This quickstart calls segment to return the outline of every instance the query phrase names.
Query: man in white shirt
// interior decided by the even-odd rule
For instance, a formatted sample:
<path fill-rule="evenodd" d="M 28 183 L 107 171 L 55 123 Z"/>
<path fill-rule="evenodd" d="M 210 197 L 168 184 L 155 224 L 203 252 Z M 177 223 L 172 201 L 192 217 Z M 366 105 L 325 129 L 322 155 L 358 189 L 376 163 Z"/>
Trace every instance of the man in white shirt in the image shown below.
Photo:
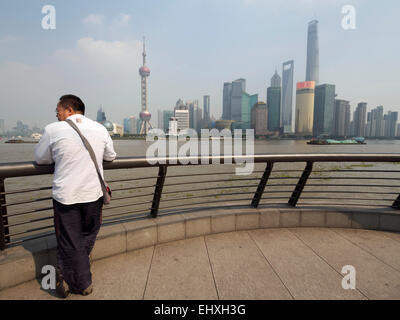
<path fill-rule="evenodd" d="M 84 116 L 85 106 L 79 97 L 72 95 L 64 95 L 59 100 L 56 111 L 59 122 L 52 123 L 45 127 L 43 135 L 35 149 L 35 161 L 39 164 L 55 164 L 52 194 L 54 211 L 54 223 L 57 241 L 57 277 L 57 292 L 63 297 L 69 296 L 69 292 L 86 295 L 92 293 L 92 286 L 89 257 L 101 224 L 103 199 L 103 193 L 98 175 L 94 164 L 79 135 L 65 120 L 69 119 L 73 121 L 88 141 L 94 151 L 99 169 L 103 177 L 103 160 L 108 161 L 114 160 L 116 156 L 110 135 L 104 126 Z"/>

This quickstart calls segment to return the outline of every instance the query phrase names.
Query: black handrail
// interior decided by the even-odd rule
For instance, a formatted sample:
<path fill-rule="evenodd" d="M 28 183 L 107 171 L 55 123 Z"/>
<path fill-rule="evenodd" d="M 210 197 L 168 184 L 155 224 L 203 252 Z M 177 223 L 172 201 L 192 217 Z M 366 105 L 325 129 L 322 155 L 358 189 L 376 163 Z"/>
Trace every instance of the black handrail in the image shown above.
<path fill-rule="evenodd" d="M 213 164 L 212 160 L 219 160 L 221 164 L 239 164 L 245 161 L 254 161 L 254 163 L 281 162 L 400 162 L 400 154 L 262 154 L 264 155 L 257 154 L 253 156 L 210 156 L 200 157 L 185 157 L 190 162 L 186 165 L 192 165 Z M 151 158 L 147 159 L 143 157 L 121 157 L 111 162 L 104 162 L 103 166 L 105 170 L 120 169 L 151 167 L 158 167 L 160 164 L 170 166 L 176 166 L 180 165 L 179 158 L 175 157 Z M 51 174 L 54 172 L 54 165 L 38 165 L 34 162 L 18 162 L 16 163 L 0 163 L 0 178 L 5 178 Z M 158 164 L 150 164 L 151 161 L 158 161 Z M 197 159 L 197 164 L 192 163 Z"/>
<path fill-rule="evenodd" d="M 400 162 L 400 154 L 257 154 L 253 156 L 210 156 L 184 157 L 189 163 L 183 165 L 211 165 L 216 163 L 225 164 L 241 164 L 245 162 L 266 163 L 265 171 L 254 171 L 254 173 L 264 172 L 262 176 L 252 176 L 248 179 L 243 177 L 229 180 L 209 180 L 209 182 L 243 182 L 243 180 L 259 180 L 258 185 L 228 185 L 224 187 L 216 186 L 205 188 L 205 190 L 244 188 L 258 188 L 255 192 L 229 193 L 224 195 L 254 194 L 249 205 L 257 208 L 264 193 L 286 193 L 291 191 L 265 190 L 272 187 L 293 186 L 293 184 L 267 184 L 272 180 L 279 180 L 279 177 L 271 176 L 275 163 L 306 163 L 304 170 L 289 170 L 285 172 L 302 172 L 301 177 L 285 177 L 281 179 L 297 179 L 298 181 L 289 199 L 288 204 L 293 207 L 297 204 L 305 186 L 346 186 L 353 187 L 357 185 L 329 184 L 306 184 L 312 172 L 318 173 L 323 172 L 351 172 L 351 170 L 313 170 L 313 164 L 317 162 L 378 162 L 382 163 Z M 3 250 L 11 243 L 10 236 L 24 234 L 36 230 L 40 230 L 40 228 L 31 229 L 27 231 L 10 234 L 9 226 L 18 226 L 44 220 L 40 218 L 26 222 L 8 223 L 8 217 L 14 217 L 45 210 L 29 208 L 31 211 L 13 214 L 7 214 L 7 207 L 47 200 L 52 197 L 41 198 L 28 201 L 11 202 L 7 206 L 6 199 L 7 195 L 52 189 L 49 187 L 40 187 L 7 192 L 4 183 L 5 179 L 16 177 L 33 176 L 51 174 L 55 171 L 53 165 L 38 165 L 33 162 L 20 162 L 18 163 L 0 163 L 0 249 Z M 153 195 L 153 200 L 139 203 L 126 204 L 108 208 L 111 209 L 152 203 L 151 208 L 113 214 L 112 216 L 128 214 L 138 212 L 149 211 L 149 216 L 156 218 L 159 210 L 160 203 L 175 200 L 186 200 L 182 198 L 166 200 L 162 195 L 180 192 L 163 191 L 163 189 L 180 185 L 179 183 L 164 183 L 166 179 L 196 176 L 210 176 L 210 173 L 198 173 L 167 176 L 167 167 L 172 166 L 181 166 L 180 159 L 176 157 L 170 158 L 157 158 L 147 159 L 143 157 L 126 157 L 117 159 L 112 162 L 104 162 L 103 166 L 105 170 L 159 167 L 158 174 L 153 177 L 157 180 L 156 185 L 114 189 L 120 191 L 147 188 L 151 187 L 155 188 L 153 194 L 139 195 L 134 196 L 139 197 Z M 375 193 L 394 194 L 399 195 L 393 202 L 392 207 L 400 210 L 400 195 L 394 192 L 377 192 Z M 387 172 L 394 173 L 400 171 L 392 170 L 352 170 L 355 172 Z M 309 179 L 354 179 L 358 177 L 314 177 Z M 364 180 L 370 179 L 377 180 L 396 180 L 395 178 L 375 177 L 366 176 Z M 133 179 L 114 180 L 111 182 L 139 181 L 140 177 Z M 397 188 L 393 185 L 359 185 L 367 187 L 379 186 Z M 202 198 L 224 196 L 223 192 L 217 195 L 196 196 Z M 303 199 L 334 199 L 336 198 L 308 197 Z M 164 209 L 185 206 L 180 204 L 173 206 L 161 207 Z M 263 199 L 284 199 L 285 197 L 278 196 Z M 224 202 L 224 200 L 214 200 L 209 203 Z M 226 201 L 248 200 L 235 198 Z M 191 195 L 187 195 L 188 199 L 196 199 Z M 130 198 L 123 196 L 114 200 Z M 205 181 L 197 181 L 193 183 L 205 183 Z M 286 171 L 284 170 L 276 170 L 275 173 Z M 147 176 L 142 179 L 152 179 Z M 368 193 L 362 190 L 358 193 Z M 192 200 L 191 204 L 198 204 Z M 190 184 L 185 181 L 181 184 Z M 357 193 L 355 190 L 348 193 Z M 229 174 L 218 172 L 216 174 Z M 50 210 L 51 206 L 44 209 Z M 208 202 L 197 202 L 201 204 Z M 389 198 L 384 201 L 391 201 Z M 15 243 L 20 243 L 19 239 Z M 321 193 L 327 193 L 322 190 Z M 337 193 L 341 191 L 332 191 Z"/>

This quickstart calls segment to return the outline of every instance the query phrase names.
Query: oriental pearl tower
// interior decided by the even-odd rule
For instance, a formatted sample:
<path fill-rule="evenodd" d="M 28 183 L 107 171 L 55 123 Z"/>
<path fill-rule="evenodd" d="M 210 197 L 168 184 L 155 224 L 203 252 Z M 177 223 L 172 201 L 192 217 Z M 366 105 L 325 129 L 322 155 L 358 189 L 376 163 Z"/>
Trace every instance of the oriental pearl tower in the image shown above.
<path fill-rule="evenodd" d="M 147 99 L 147 78 L 150 74 L 150 70 L 146 65 L 145 39 L 143 36 L 143 54 L 142 52 L 143 60 L 143 64 L 141 68 L 140 66 L 139 73 L 141 77 L 141 107 L 140 118 L 142 122 L 140 130 L 140 134 L 142 134 L 146 135 L 150 129 L 152 129 L 151 123 L 150 125 L 151 114 L 148 110 Z"/>

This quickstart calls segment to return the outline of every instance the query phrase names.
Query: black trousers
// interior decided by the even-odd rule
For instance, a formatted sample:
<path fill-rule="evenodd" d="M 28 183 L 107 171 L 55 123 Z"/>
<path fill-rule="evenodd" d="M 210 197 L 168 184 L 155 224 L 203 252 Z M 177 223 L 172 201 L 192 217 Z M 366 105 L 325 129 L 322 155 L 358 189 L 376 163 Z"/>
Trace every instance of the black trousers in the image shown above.
<path fill-rule="evenodd" d="M 102 220 L 102 216 L 103 196 L 96 201 L 88 203 L 81 203 L 69 205 L 65 205 L 53 199 L 54 213 L 54 223 L 57 241 L 57 263 L 64 279 L 68 283 L 71 293 L 80 293 L 92 284 L 92 277 L 90 269 L 89 255 L 93 248 Z"/>

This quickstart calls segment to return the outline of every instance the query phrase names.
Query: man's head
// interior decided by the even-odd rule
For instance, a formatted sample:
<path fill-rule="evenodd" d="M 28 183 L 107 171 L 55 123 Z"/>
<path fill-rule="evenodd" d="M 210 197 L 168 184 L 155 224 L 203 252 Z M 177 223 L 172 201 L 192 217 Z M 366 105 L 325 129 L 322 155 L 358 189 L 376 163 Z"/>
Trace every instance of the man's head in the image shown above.
<path fill-rule="evenodd" d="M 84 115 L 85 111 L 85 106 L 81 99 L 78 97 L 74 95 L 65 95 L 60 98 L 56 109 L 57 115 L 56 115 L 59 121 L 63 121 L 65 120 L 70 116 L 76 114 L 80 114 Z"/>

